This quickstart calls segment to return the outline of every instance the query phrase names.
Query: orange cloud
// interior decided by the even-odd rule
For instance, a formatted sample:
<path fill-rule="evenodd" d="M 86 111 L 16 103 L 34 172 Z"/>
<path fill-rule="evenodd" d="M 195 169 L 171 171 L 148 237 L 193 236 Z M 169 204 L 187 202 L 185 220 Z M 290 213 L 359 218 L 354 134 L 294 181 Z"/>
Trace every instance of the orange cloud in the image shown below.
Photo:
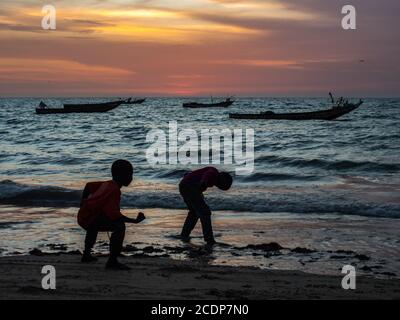
<path fill-rule="evenodd" d="M 17 58 L 0 58 L 0 80 L 15 81 L 41 81 L 64 82 L 79 82 L 92 81 L 101 82 L 125 78 L 134 74 L 134 72 L 122 69 L 98 65 L 90 65 L 68 60 L 31 59 Z"/>

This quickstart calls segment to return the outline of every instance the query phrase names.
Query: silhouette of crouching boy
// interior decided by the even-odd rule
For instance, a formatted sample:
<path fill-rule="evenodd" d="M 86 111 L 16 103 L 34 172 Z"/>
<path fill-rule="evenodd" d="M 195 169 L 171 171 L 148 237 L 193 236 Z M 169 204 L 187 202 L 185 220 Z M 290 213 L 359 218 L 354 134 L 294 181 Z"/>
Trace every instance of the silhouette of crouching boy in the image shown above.
<path fill-rule="evenodd" d="M 78 223 L 82 228 L 86 230 L 85 247 L 81 261 L 86 263 L 98 260 L 90 254 L 97 238 L 98 232 L 105 231 L 113 232 L 110 238 L 110 256 L 106 264 L 106 269 L 127 270 L 131 268 L 120 263 L 117 259 L 122 250 L 126 227 L 124 223 L 139 223 L 145 219 L 144 214 L 140 212 L 135 220 L 121 214 L 120 210 L 121 186 L 129 186 L 133 179 L 133 168 L 130 162 L 123 160 L 118 160 L 113 163 L 111 170 L 112 176 L 112 181 L 93 182 L 87 183 L 83 191 L 80 208 L 78 215 Z"/>

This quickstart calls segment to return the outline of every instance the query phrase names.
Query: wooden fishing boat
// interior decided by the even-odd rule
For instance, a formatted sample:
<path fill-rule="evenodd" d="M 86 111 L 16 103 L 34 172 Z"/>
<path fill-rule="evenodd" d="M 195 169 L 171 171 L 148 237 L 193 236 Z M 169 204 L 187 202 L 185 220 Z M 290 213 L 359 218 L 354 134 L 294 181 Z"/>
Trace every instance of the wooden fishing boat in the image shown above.
<path fill-rule="evenodd" d="M 195 102 L 185 103 L 184 102 L 183 107 L 188 108 L 214 108 L 216 107 L 223 108 L 231 106 L 235 101 L 234 101 L 229 98 L 228 97 L 225 101 L 214 103 L 199 103 Z"/>
<path fill-rule="evenodd" d="M 139 99 L 133 100 L 130 98 L 123 103 L 123 104 L 127 105 L 140 104 L 144 103 L 146 100 L 146 98 L 142 99 Z"/>
<path fill-rule="evenodd" d="M 271 111 L 264 112 L 257 114 L 239 114 L 237 113 L 233 114 L 229 114 L 229 117 L 233 119 L 252 119 L 275 120 L 333 120 L 353 111 L 359 107 L 364 103 L 361 99 L 359 102 L 354 104 L 348 103 L 342 106 L 335 106 L 330 109 L 326 110 L 316 111 L 312 112 L 290 113 L 275 113 Z"/>
<path fill-rule="evenodd" d="M 109 111 L 116 108 L 125 102 L 123 100 L 119 100 L 115 101 L 103 103 L 79 104 L 64 104 L 64 108 L 50 108 L 45 104 L 42 101 L 37 109 L 36 107 L 36 114 L 48 114 L 71 113 L 100 113 Z"/>

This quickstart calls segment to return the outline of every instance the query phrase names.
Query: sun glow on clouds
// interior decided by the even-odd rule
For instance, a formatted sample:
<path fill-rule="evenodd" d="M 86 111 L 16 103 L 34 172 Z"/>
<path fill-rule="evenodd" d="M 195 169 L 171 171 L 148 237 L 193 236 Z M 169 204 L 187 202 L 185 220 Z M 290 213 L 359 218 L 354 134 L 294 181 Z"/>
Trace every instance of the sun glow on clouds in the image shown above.
<path fill-rule="evenodd" d="M 310 20 L 317 17 L 309 13 L 296 11 L 288 9 L 284 4 L 278 1 L 237 1 L 211 0 L 220 6 L 213 9 L 219 9 L 223 12 L 226 12 L 238 15 L 243 16 L 258 18 L 273 18 L 278 19 L 283 18 L 289 20 Z"/>
<path fill-rule="evenodd" d="M 398 65 L 394 58 L 399 50 L 396 10 L 397 0 L 382 0 L 389 9 L 382 5 L 382 12 L 377 12 L 372 0 L 353 0 L 362 12 L 362 27 L 351 33 L 340 30 L 340 13 L 333 1 L 323 0 L 85 0 L 54 0 L 57 11 L 57 31 L 43 31 L 41 25 L 43 0 L 1 0 L 0 13 L 0 94 L 46 94 L 48 81 L 53 84 L 51 93 L 74 94 L 78 92 L 131 94 L 137 92 L 171 95 L 219 94 L 284 94 L 302 91 L 309 93 L 314 85 L 315 91 L 348 90 L 353 94 L 355 89 L 377 88 L 377 92 L 399 92 Z M 37 83 L 42 83 L 42 87 L 35 87 Z M 361 59 L 367 62 L 360 64 Z"/>
<path fill-rule="evenodd" d="M 91 32 L 96 37 L 101 37 L 105 40 L 115 40 L 114 36 L 123 41 L 126 36 L 128 41 L 133 37 L 137 37 L 142 40 L 155 41 L 173 41 L 195 43 L 206 36 L 213 38 L 221 38 L 225 35 L 229 36 L 256 35 L 262 32 L 245 26 L 235 25 L 221 21 L 211 21 L 205 17 L 210 14 L 230 19 L 243 18 L 274 18 L 295 19 L 311 19 L 312 17 L 308 14 L 287 9 L 276 1 L 257 2 L 249 1 L 231 1 L 197 0 L 174 1 L 156 0 L 154 1 L 105 1 L 101 2 L 85 1 L 61 1 L 57 6 L 58 21 L 60 26 L 59 32 L 65 32 L 69 36 L 81 36 Z M 23 25 L 37 24 L 37 20 L 43 16 L 38 6 L 20 5 L 16 3 L 13 8 L 11 17 L 6 23 L 21 23 L 21 17 L 24 21 Z M 73 21 L 86 20 L 91 22 L 87 27 Z M 11 9 L 14 5 L 10 3 Z M 16 17 L 14 22 L 12 16 Z"/>
<path fill-rule="evenodd" d="M 64 82 L 89 81 L 107 81 L 125 78 L 134 74 L 134 72 L 118 68 L 113 68 L 105 66 L 84 64 L 68 60 L 60 60 L 56 59 L 52 60 L 46 59 L 34 59 L 12 58 L 0 58 L 0 79 L 6 79 L 10 81 L 16 81 L 20 80 L 29 81 L 60 81 Z"/>
<path fill-rule="evenodd" d="M 92 12 L 100 16 L 108 17 L 125 18 L 156 18 L 154 19 L 163 18 L 179 18 L 183 17 L 183 14 L 176 12 L 159 10 L 143 9 L 132 9 L 130 10 L 99 10 Z"/>

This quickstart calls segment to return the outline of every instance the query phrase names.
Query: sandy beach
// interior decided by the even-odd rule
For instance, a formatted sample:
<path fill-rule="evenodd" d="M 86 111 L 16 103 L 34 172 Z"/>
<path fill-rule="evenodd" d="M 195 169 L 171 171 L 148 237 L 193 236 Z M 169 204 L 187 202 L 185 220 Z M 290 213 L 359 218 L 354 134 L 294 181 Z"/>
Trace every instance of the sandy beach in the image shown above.
<path fill-rule="evenodd" d="M 222 300 L 273 299 L 400 299 L 400 279 L 383 280 L 366 277 L 357 277 L 357 290 L 344 290 L 341 286 L 341 276 L 323 276 L 294 271 L 275 271 L 244 267 L 212 266 L 191 261 L 178 261 L 160 257 L 125 257 L 120 259 L 133 269 L 129 271 L 118 272 L 105 270 L 104 265 L 106 257 L 101 257 L 95 264 L 81 264 L 78 253 L 38 256 L 32 255 L 26 256 L 0 257 L 0 299 L 170 299 L 218 299 Z M 42 275 L 41 270 L 44 265 L 53 265 L 56 269 L 56 290 L 45 290 L 41 288 Z"/>

